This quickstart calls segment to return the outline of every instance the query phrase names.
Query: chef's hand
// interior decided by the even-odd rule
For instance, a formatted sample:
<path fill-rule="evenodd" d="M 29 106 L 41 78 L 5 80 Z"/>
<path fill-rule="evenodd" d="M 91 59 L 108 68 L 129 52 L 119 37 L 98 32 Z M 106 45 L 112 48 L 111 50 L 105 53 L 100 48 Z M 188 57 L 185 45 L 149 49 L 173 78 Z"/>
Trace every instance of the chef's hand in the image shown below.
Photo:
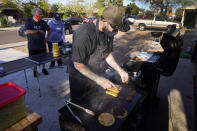
<path fill-rule="evenodd" d="M 116 88 L 116 86 L 109 80 L 103 77 L 100 77 L 96 79 L 96 83 L 101 86 L 101 87 L 105 89 L 112 88 Z"/>
<path fill-rule="evenodd" d="M 119 71 L 119 74 L 123 83 L 128 83 L 129 77 L 128 73 L 126 72 L 122 69 Z"/>
<path fill-rule="evenodd" d="M 44 34 L 45 34 L 45 31 L 41 30 L 38 30 L 39 33 Z"/>

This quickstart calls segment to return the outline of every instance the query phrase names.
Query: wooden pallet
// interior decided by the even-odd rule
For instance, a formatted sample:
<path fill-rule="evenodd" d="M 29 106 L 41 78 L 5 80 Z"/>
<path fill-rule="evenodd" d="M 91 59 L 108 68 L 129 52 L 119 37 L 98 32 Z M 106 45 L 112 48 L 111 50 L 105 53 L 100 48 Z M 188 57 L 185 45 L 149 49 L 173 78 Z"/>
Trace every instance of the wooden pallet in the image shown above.
<path fill-rule="evenodd" d="M 27 116 L 13 125 L 4 131 L 38 131 L 37 125 L 38 126 L 42 121 L 42 117 L 38 114 L 37 113 L 32 111 L 29 109 L 27 109 Z"/>

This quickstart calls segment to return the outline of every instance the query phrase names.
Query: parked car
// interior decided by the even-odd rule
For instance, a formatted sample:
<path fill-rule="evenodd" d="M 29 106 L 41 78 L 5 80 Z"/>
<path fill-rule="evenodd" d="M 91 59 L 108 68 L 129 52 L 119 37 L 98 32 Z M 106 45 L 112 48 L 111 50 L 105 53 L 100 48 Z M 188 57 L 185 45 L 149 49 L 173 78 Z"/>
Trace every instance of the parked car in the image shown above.
<path fill-rule="evenodd" d="M 22 37 L 26 37 L 27 35 L 25 26 L 24 25 L 20 27 L 18 31 L 18 35 Z"/>
<path fill-rule="evenodd" d="M 73 25 L 77 25 L 82 23 L 82 19 L 77 17 L 70 17 L 68 18 L 64 21 L 71 23 Z"/>
<path fill-rule="evenodd" d="M 47 24 L 49 20 L 52 20 L 52 18 L 44 18 L 41 20 L 44 20 Z"/>
<path fill-rule="evenodd" d="M 166 29 L 167 31 L 170 30 L 170 26 L 172 25 L 176 25 L 177 28 L 180 28 L 180 24 L 176 22 L 171 21 L 170 19 L 164 16 L 156 15 L 155 15 L 153 19 L 137 19 L 134 21 L 134 25 L 137 26 L 138 26 L 139 30 L 143 31 L 144 30 L 148 28 L 154 29 L 152 28 L 162 29 Z"/>
<path fill-rule="evenodd" d="M 129 16 L 125 19 L 127 23 L 128 22 L 130 23 L 128 24 L 133 24 L 134 23 L 137 18 L 138 20 L 138 16 Z"/>
<path fill-rule="evenodd" d="M 72 33 L 72 24 L 66 21 L 63 21 L 65 29 L 65 34 L 67 34 L 67 35 Z M 20 27 L 18 31 L 19 36 L 26 37 L 27 35 L 25 26 L 24 25 Z M 47 22 L 53 18 L 44 18 L 41 20 L 43 20 L 47 23 L 49 23 Z"/>
<path fill-rule="evenodd" d="M 89 18 L 85 18 L 83 21 L 83 23 L 88 23 L 88 22 L 98 19 L 95 17 L 87 17 Z"/>
<path fill-rule="evenodd" d="M 72 34 L 73 30 L 72 32 L 72 24 L 70 22 L 64 21 L 63 20 L 65 28 L 65 33 L 66 35 L 71 34 Z"/>

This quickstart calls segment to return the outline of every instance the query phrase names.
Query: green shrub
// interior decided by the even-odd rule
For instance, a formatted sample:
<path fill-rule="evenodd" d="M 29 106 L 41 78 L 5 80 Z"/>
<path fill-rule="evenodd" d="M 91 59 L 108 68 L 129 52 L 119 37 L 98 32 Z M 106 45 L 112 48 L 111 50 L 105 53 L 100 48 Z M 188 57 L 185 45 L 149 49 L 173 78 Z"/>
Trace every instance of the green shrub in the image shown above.
<path fill-rule="evenodd" d="M 0 20 L 1 24 L 1 27 L 7 27 L 8 26 L 8 22 L 5 18 L 1 18 Z"/>

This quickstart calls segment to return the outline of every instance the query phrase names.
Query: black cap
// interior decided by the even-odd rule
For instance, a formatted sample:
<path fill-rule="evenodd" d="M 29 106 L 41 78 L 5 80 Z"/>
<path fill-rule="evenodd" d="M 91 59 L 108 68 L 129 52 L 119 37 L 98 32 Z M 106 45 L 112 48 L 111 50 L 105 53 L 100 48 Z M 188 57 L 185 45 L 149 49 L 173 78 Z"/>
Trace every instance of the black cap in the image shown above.
<path fill-rule="evenodd" d="M 121 31 L 124 32 L 128 31 L 130 29 L 129 25 L 125 22 L 125 9 L 122 7 L 120 7 L 116 5 L 112 5 L 104 9 L 103 13 L 102 14 L 102 18 L 104 18 L 111 26 L 115 27 Z"/>
<path fill-rule="evenodd" d="M 60 14 L 58 13 L 54 13 L 53 17 L 57 20 L 60 20 Z"/>

